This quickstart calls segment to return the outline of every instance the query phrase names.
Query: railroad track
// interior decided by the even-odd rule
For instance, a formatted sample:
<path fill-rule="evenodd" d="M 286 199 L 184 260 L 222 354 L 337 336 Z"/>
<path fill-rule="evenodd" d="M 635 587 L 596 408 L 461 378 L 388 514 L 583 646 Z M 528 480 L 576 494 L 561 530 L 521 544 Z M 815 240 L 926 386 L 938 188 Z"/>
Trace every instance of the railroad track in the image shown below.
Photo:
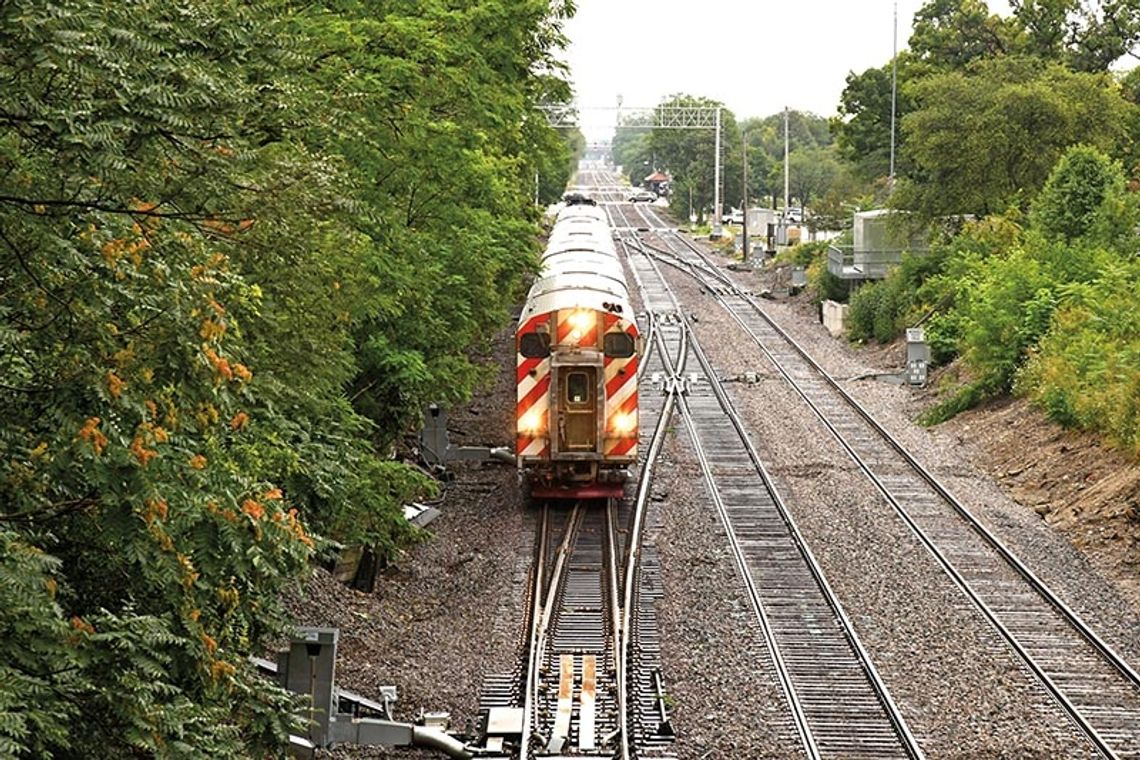
<path fill-rule="evenodd" d="M 724 526 L 742 579 L 767 643 L 768 664 L 775 671 L 788 705 L 788 719 L 806 758 L 916 758 L 924 756 L 885 687 L 757 455 L 732 404 L 696 341 L 689 336 L 683 319 L 678 319 L 680 360 L 662 350 L 667 374 L 684 389 L 678 401 L 711 497 Z M 648 309 L 660 314 L 680 314 L 679 305 L 654 262 L 646 255 L 629 258 Z M 690 357 L 702 372 L 683 377 L 684 362 Z"/>
<path fill-rule="evenodd" d="M 529 572 L 527 631 L 517 671 L 485 677 L 479 708 L 488 718 L 486 749 L 501 758 L 562 757 L 671 758 L 672 733 L 666 708 L 654 603 L 661 593 L 655 552 L 642 541 L 652 459 L 660 449 L 666 425 L 664 414 L 648 440 L 649 450 L 635 499 L 579 502 L 568 508 L 546 502 L 538 511 L 533 563 Z"/>
<path fill-rule="evenodd" d="M 536 517 L 535 541 L 525 550 L 533 556 L 526 574 L 527 621 L 515 672 L 485 676 L 479 707 L 487 720 L 486 749 L 489 757 L 515 758 L 548 757 L 671 758 L 672 732 L 666 706 L 655 606 L 661 590 L 655 550 L 642 539 L 649 509 L 649 484 L 675 402 L 676 389 L 653 384 L 652 378 L 666 362 L 656 347 L 669 345 L 669 331 L 651 311 L 645 317 L 646 350 L 639 365 L 639 407 L 642 457 L 634 498 L 575 504 L 571 509 L 544 503 Z"/>
<path fill-rule="evenodd" d="M 761 305 L 708 259 L 706 255 L 681 236 L 667 232 L 662 236 L 669 248 L 651 253 L 695 278 L 724 307 L 816 415 L 950 578 L 1103 757 L 1140 758 L 1140 675 L 1116 652 L 934 476 L 811 358 L 809 354 L 771 319 Z"/>
<path fill-rule="evenodd" d="M 616 505 L 610 500 L 603 505 L 584 501 L 567 510 L 544 504 L 532 615 L 531 652 L 524 703 L 523 736 L 529 739 L 521 758 L 536 753 L 557 755 L 573 748 L 579 754 L 600 753 L 608 749 L 619 730 L 621 712 L 618 613 L 619 559 L 616 534 Z"/>
<path fill-rule="evenodd" d="M 662 672 L 661 649 L 654 603 L 663 594 L 655 547 L 641 540 L 645 527 L 657 516 L 649 503 L 654 468 L 674 412 L 680 386 L 665 381 L 668 366 L 684 356 L 686 335 L 678 326 L 679 315 L 660 310 L 661 295 L 648 292 L 640 284 L 636 261 L 630 255 L 627 238 L 618 236 L 642 300 L 646 330 L 643 356 L 639 368 L 639 403 L 641 418 L 643 462 L 633 506 L 635 513 L 629 544 L 638 554 L 637 561 L 627 561 L 625 617 L 622 629 L 631 632 L 622 642 L 628 647 L 623 658 L 629 664 L 626 681 L 629 687 L 629 748 L 636 757 L 671 757 L 673 733 L 667 712 Z M 651 435 L 648 424 L 655 421 Z"/>

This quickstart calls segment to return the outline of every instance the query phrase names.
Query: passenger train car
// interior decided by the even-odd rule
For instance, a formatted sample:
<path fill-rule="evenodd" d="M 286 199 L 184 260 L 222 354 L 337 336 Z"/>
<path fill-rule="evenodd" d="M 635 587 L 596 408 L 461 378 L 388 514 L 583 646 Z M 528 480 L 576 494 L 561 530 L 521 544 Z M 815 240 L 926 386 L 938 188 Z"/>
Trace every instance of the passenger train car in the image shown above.
<path fill-rule="evenodd" d="M 629 466 L 637 460 L 638 428 L 637 375 L 640 341 L 622 269 L 604 210 L 578 196 L 559 212 L 542 259 L 542 268 L 527 297 L 517 327 L 517 462 L 534 498 L 590 498 L 621 497 Z"/>

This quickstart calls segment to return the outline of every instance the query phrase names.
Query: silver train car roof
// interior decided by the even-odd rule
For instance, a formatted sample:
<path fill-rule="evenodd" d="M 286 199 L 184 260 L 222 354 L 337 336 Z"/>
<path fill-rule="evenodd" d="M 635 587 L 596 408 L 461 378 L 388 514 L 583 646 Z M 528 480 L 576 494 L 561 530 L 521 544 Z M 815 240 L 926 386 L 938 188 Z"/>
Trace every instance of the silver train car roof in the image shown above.
<path fill-rule="evenodd" d="M 565 309 L 588 309 L 612 312 L 631 324 L 635 321 L 623 270 L 604 209 L 587 205 L 571 205 L 560 210 L 542 258 L 542 268 L 529 292 L 520 317 L 520 326 L 537 315 Z"/>

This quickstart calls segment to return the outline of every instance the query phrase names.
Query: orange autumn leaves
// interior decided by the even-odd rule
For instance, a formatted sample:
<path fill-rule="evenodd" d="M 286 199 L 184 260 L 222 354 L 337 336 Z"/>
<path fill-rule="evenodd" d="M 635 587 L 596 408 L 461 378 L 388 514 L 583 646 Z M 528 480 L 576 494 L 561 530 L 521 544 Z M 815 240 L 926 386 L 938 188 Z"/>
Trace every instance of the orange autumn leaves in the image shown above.
<path fill-rule="evenodd" d="M 78 439 L 85 441 L 91 445 L 96 456 L 100 456 L 108 443 L 108 438 L 98 429 L 101 421 L 100 417 L 89 417 L 80 430 L 77 435 Z"/>
<path fill-rule="evenodd" d="M 236 380 L 243 383 L 248 383 L 252 378 L 252 372 L 242 363 L 236 363 L 231 364 L 229 360 L 219 354 L 212 348 L 208 346 L 203 346 L 203 353 L 218 378 L 228 381 Z"/>
<path fill-rule="evenodd" d="M 158 446 L 170 442 L 170 434 L 163 426 L 145 419 L 137 427 L 128 448 L 131 454 L 141 467 L 147 467 L 153 459 L 159 456 Z M 88 417 L 76 435 L 76 441 L 88 444 L 96 457 L 102 455 L 111 441 L 101 428 L 102 421 L 101 417 Z M 245 411 L 237 411 L 229 422 L 230 429 L 235 432 L 241 432 L 249 424 L 250 416 Z M 197 471 L 205 470 L 209 463 L 208 457 L 200 453 L 190 455 L 186 462 L 190 468 Z M 201 415 L 208 425 L 217 420 L 217 410 L 210 407 L 207 414 Z M 148 399 L 145 404 L 152 417 L 157 415 L 157 406 L 153 401 Z M 38 457 L 46 451 L 46 444 L 42 444 L 33 454 Z M 269 493 L 281 494 L 277 488 Z"/>
<path fill-rule="evenodd" d="M 146 467 L 153 458 L 158 456 L 157 445 L 167 443 L 169 439 L 169 434 L 163 427 L 149 421 L 143 421 L 138 426 L 129 448 L 131 452 L 142 467 Z M 148 444 L 156 448 L 147 448 Z"/>
<path fill-rule="evenodd" d="M 252 380 L 253 375 L 247 366 L 239 362 L 232 362 L 220 353 L 219 346 L 227 329 L 226 308 L 214 298 L 213 294 L 208 294 L 206 302 L 208 312 L 199 327 L 199 336 L 205 341 L 202 346 L 202 352 L 213 371 L 217 380 L 236 381 L 246 384 Z M 207 267 L 219 267 L 225 260 L 214 257 Z M 197 273 L 192 272 L 192 276 L 198 279 L 205 270 L 195 266 Z M 192 313 L 198 315 L 200 311 L 196 310 Z"/>
<path fill-rule="evenodd" d="M 169 430 L 158 424 L 160 419 L 171 430 L 177 429 L 177 412 L 171 399 L 163 403 L 151 398 L 139 399 L 139 392 L 155 388 L 155 367 L 140 365 L 137 356 L 152 355 L 148 346 L 138 343 L 137 334 L 116 350 L 110 347 L 110 367 L 104 366 L 100 379 L 105 400 L 127 411 L 142 401 L 146 409 L 135 429 L 124 442 L 129 455 L 140 467 L 145 468 L 161 455 L 162 445 L 169 441 Z M 227 309 L 215 296 L 211 286 L 208 292 L 201 294 L 201 306 L 191 311 L 190 316 L 196 318 L 198 334 L 205 339 L 200 347 L 202 364 L 213 377 L 215 387 L 230 382 L 241 386 L 252 382 L 253 373 L 246 364 L 227 358 L 220 345 L 227 328 Z M 88 444 L 95 457 L 103 457 L 108 447 L 121 439 L 116 433 L 122 430 L 122 415 L 110 411 L 88 418 L 76 433 L 76 442 Z M 215 406 L 216 401 L 201 400 L 192 416 L 202 432 L 219 424 L 222 410 Z M 250 422 L 250 414 L 230 408 L 228 426 L 235 434 L 244 431 Z M 209 463 L 204 455 L 191 451 L 185 460 L 193 471 L 205 470 Z M 214 254 L 204 269 L 220 271 L 225 267 L 225 255 Z M 118 338 L 121 330 L 115 325 L 108 324 L 109 337 Z M 138 209 L 146 211 L 145 204 Z"/>

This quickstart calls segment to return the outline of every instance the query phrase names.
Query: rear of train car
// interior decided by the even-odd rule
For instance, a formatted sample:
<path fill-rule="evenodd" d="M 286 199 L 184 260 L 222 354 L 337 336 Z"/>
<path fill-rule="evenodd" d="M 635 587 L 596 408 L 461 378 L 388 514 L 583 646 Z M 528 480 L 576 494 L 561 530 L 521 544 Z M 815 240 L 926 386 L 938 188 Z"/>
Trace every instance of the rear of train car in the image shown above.
<path fill-rule="evenodd" d="M 533 499 L 620 498 L 630 465 L 637 461 L 638 427 L 637 375 L 640 341 L 624 276 L 604 210 L 580 202 L 560 210 L 542 259 L 542 268 L 526 299 L 517 330 L 517 460 Z"/>

